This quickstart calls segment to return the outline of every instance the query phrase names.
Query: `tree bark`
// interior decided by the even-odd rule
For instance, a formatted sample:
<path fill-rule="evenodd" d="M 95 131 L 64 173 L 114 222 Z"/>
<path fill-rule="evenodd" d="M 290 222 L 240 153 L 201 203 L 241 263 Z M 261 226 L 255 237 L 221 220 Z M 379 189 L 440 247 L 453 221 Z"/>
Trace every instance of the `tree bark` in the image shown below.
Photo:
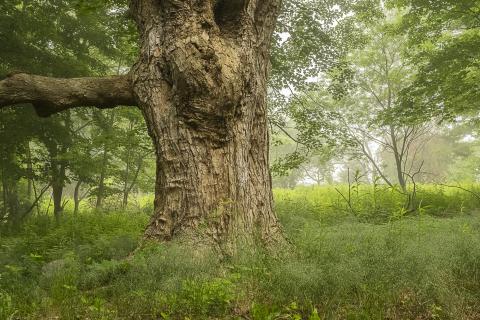
<path fill-rule="evenodd" d="M 128 176 L 127 174 L 124 187 L 123 198 L 123 203 L 122 201 L 123 208 L 126 208 L 128 204 L 128 199 L 129 195 L 136 183 L 140 172 L 142 170 L 143 164 L 143 157 L 137 159 L 137 167 L 133 176 L 131 183 L 128 185 Z"/>
<path fill-rule="evenodd" d="M 79 179 L 76 184 L 74 190 L 74 215 L 77 215 L 79 210 L 80 200 L 80 188 L 82 183 L 83 182 Z"/>
<path fill-rule="evenodd" d="M 17 228 L 20 224 L 21 219 L 20 214 L 20 205 L 18 193 L 18 185 L 17 181 L 10 181 L 10 185 L 8 185 L 7 192 L 7 197 L 9 212 L 9 220 L 11 221 L 12 227 Z"/>
<path fill-rule="evenodd" d="M 392 141 L 392 148 L 394 156 L 395 161 L 395 165 L 397 176 L 398 181 L 401 188 L 402 192 L 406 194 L 407 192 L 407 187 L 405 177 L 403 162 L 403 155 L 401 155 L 398 149 L 398 141 L 395 134 L 395 128 L 391 125 L 389 129 L 390 135 L 390 137 Z"/>
<path fill-rule="evenodd" d="M 6 176 L 7 170 L 7 164 L 8 162 L 7 158 L 10 151 L 9 148 L 0 148 L 1 153 L 0 154 L 0 168 L 1 172 L 2 192 L 2 213 L 0 218 L 3 220 L 3 219 L 7 218 L 8 208 L 8 187 L 7 174 Z"/>
<path fill-rule="evenodd" d="M 105 181 L 106 173 L 108 162 L 108 152 L 106 142 L 104 145 L 103 152 L 102 163 L 97 192 L 96 204 L 95 208 L 97 209 L 95 210 L 101 210 L 103 205 L 103 201 L 105 192 Z"/>
<path fill-rule="evenodd" d="M 58 154 L 54 153 L 56 154 L 51 155 L 51 167 L 52 165 L 51 180 L 52 194 L 54 210 L 54 215 L 56 222 L 60 222 L 61 216 L 63 212 L 63 206 L 62 202 L 63 196 L 63 190 L 65 185 L 66 175 L 66 166 L 63 160 L 59 161 L 57 158 Z"/>
<path fill-rule="evenodd" d="M 10 74 L 6 79 L 0 81 L 0 107 L 26 103 L 32 103 L 39 116 L 46 117 L 58 112 L 75 107 L 94 106 L 100 108 L 110 108 L 119 105 L 135 105 L 135 101 L 132 93 L 130 79 L 128 76 L 116 76 L 100 78 L 80 78 L 66 79 L 52 78 L 22 73 Z"/>
<path fill-rule="evenodd" d="M 33 190 L 32 185 L 33 187 L 33 167 L 31 151 L 30 145 L 30 141 L 27 141 L 26 149 L 27 153 L 27 197 L 28 201 L 32 201 Z"/>
<path fill-rule="evenodd" d="M 127 155 L 126 168 L 124 178 L 123 195 L 122 208 L 125 209 L 128 203 L 128 180 L 130 172 L 130 162 L 128 157 Z"/>
<path fill-rule="evenodd" d="M 157 176 L 154 214 L 145 232 L 146 239 L 167 240 L 183 235 L 198 242 L 203 239 L 219 244 L 240 238 L 259 238 L 266 244 L 278 244 L 283 238 L 278 220 L 274 212 L 268 154 L 269 142 L 267 120 L 266 95 L 270 44 L 277 15 L 280 8 L 280 0 L 131 0 L 131 11 L 137 23 L 141 38 L 141 51 L 139 59 L 132 69 L 129 79 L 125 78 L 106 81 L 115 85 L 98 86 L 97 78 L 93 87 L 89 80 L 74 79 L 72 85 L 68 80 L 34 79 L 35 90 L 25 90 L 25 82 L 33 79 L 24 75 L 0 81 L 0 105 L 31 101 L 40 115 L 45 115 L 79 105 L 110 106 L 117 104 L 137 104 L 143 112 L 157 154 Z M 57 97 L 62 90 L 72 93 L 65 104 Z M 77 85 L 92 94 L 85 101 L 78 93 Z M 111 87 L 107 99 L 102 99 L 106 87 Z M 120 92 L 129 93 L 121 99 L 116 96 Z M 38 91 L 44 91 L 45 95 L 35 96 Z"/>
<path fill-rule="evenodd" d="M 265 242 L 275 242 L 281 238 L 279 223 L 274 212 L 269 169 L 266 94 L 268 66 L 268 50 L 280 2 L 275 0 L 253 1 L 244 0 L 226 1 L 174 1 L 134 0 L 132 6 L 142 39 L 141 57 L 133 69 L 134 94 L 145 117 L 157 153 L 157 177 L 154 215 L 145 232 L 145 238 L 167 240 L 182 234 L 196 238 L 206 237 L 220 243 L 245 235 L 259 237 Z"/>
<path fill-rule="evenodd" d="M 125 164 L 126 166 L 124 176 L 123 194 L 122 207 L 124 210 L 127 206 L 128 202 L 128 183 L 130 172 L 130 166 L 131 144 L 130 138 L 133 130 L 133 124 L 131 120 L 130 119 L 129 126 L 129 131 L 126 133 L 128 134 L 127 141 L 127 147 L 125 150 Z"/>
<path fill-rule="evenodd" d="M 1 150 L 5 153 L 1 155 L 0 167 L 2 171 L 2 179 L 3 201 L 3 211 L 2 215 L 4 219 L 6 216 L 10 226 L 15 227 L 19 226 L 19 215 L 20 203 L 18 193 L 18 176 L 15 172 L 16 166 L 16 145 L 12 148 L 8 148 Z"/>
<path fill-rule="evenodd" d="M 5 218 L 7 215 L 7 205 L 8 201 L 7 198 L 7 184 L 4 170 L 2 167 L 2 212 L 1 219 Z"/>
<path fill-rule="evenodd" d="M 63 196 L 63 185 L 56 183 L 54 184 L 56 185 L 52 185 L 52 192 L 54 211 L 54 215 L 56 222 L 60 222 L 61 216 L 63 212 L 62 200 Z"/>
<path fill-rule="evenodd" d="M 104 141 L 103 146 L 103 153 L 101 167 L 100 175 L 98 184 L 96 204 L 95 208 L 98 210 L 101 210 L 103 205 L 103 201 L 105 197 L 105 181 L 107 173 L 109 162 L 109 146 L 108 142 Z M 115 121 L 115 113 L 111 112 L 105 127 L 104 128 L 110 134 Z"/>

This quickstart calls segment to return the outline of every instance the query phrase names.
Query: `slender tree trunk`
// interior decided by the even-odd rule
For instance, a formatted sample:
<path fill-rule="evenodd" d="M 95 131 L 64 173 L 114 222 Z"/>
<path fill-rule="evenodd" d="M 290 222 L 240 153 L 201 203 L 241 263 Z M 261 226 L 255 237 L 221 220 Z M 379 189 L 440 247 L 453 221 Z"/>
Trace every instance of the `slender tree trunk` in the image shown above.
<path fill-rule="evenodd" d="M 66 176 L 66 166 L 63 160 L 58 160 L 59 153 L 57 149 L 59 147 L 56 145 L 51 145 L 49 151 L 50 155 L 51 167 L 51 181 L 52 195 L 55 221 L 59 222 L 63 211 L 62 199 L 63 197 L 63 192 Z M 61 154 L 64 154 L 65 150 L 62 150 Z"/>
<path fill-rule="evenodd" d="M 47 207 L 45 211 L 45 216 L 48 216 L 52 200 L 52 196 L 50 196 L 49 201 Z"/>
<path fill-rule="evenodd" d="M 124 181 L 123 196 L 122 207 L 125 209 L 128 203 L 128 186 L 129 188 L 128 180 L 130 173 L 130 158 L 127 153 L 126 164 L 126 168 L 124 177 Z"/>
<path fill-rule="evenodd" d="M 53 210 L 55 219 L 57 223 L 60 221 L 64 208 L 62 201 L 66 178 L 67 161 L 63 158 L 68 152 L 72 142 L 71 131 L 72 124 L 70 111 L 67 110 L 63 119 L 64 123 L 64 128 L 68 133 L 67 135 L 58 138 L 47 135 L 44 138 L 44 143 L 48 151 L 50 160 L 50 185 L 52 189 Z"/>
<path fill-rule="evenodd" d="M 35 183 L 35 180 L 32 180 L 32 185 L 35 199 L 39 199 L 36 203 L 35 205 L 37 213 L 37 216 L 39 216 L 41 215 L 40 208 L 40 204 L 41 196 L 39 196 L 37 195 L 37 191 Z"/>
<path fill-rule="evenodd" d="M 8 215 L 8 219 L 11 225 L 11 226 L 15 227 L 19 225 L 19 217 L 20 205 L 18 193 L 18 182 L 16 177 L 11 175 L 7 174 L 9 168 L 15 168 L 16 164 L 16 158 L 15 160 L 16 150 L 16 145 L 14 148 L 5 150 L 5 153 L 2 158 L 2 184 L 3 190 L 4 212 L 3 211 L 4 217 Z"/>
<path fill-rule="evenodd" d="M 131 142 L 130 137 L 133 132 L 133 122 L 131 119 L 129 123 L 128 141 L 126 145 L 127 145 L 129 149 L 125 151 L 125 160 L 126 168 L 124 178 L 123 195 L 122 208 L 124 208 L 125 209 L 128 203 L 129 183 L 128 183 L 130 172 L 131 159 L 130 155 L 131 151 L 134 146 L 131 145 Z"/>
<path fill-rule="evenodd" d="M 83 182 L 79 179 L 76 184 L 74 190 L 74 215 L 77 215 L 79 210 L 80 200 L 80 188 L 82 183 Z"/>
<path fill-rule="evenodd" d="M 59 222 L 63 211 L 62 200 L 63 196 L 63 192 L 65 180 L 66 167 L 64 161 L 62 160 L 59 161 L 58 158 L 59 154 L 57 148 L 59 147 L 56 145 L 50 145 L 49 149 L 51 172 L 51 178 L 50 182 L 52 190 L 52 195 L 55 221 Z"/>
<path fill-rule="evenodd" d="M 30 202 L 32 200 L 33 192 L 33 187 L 32 189 L 33 183 L 33 167 L 31 151 L 30 147 L 30 143 L 28 140 L 27 145 L 27 172 L 28 176 L 27 178 L 28 182 L 27 191 L 27 197 Z"/>
<path fill-rule="evenodd" d="M 129 195 L 136 183 L 140 172 L 143 166 L 143 158 L 139 158 L 137 162 L 137 167 L 131 183 L 129 184 L 131 185 L 126 185 L 126 190 L 125 188 L 124 193 L 123 204 L 124 208 L 126 207 L 128 203 L 128 199 Z"/>
<path fill-rule="evenodd" d="M 95 207 L 98 211 L 102 208 L 105 191 L 105 181 L 106 173 L 108 162 L 108 152 L 106 142 L 104 145 L 100 176 L 99 179 L 97 194 L 96 205 Z"/>
<path fill-rule="evenodd" d="M 17 182 L 12 182 L 8 188 L 8 193 L 7 193 L 9 205 L 9 213 L 11 218 L 9 219 L 13 222 L 13 226 L 15 227 L 19 226 L 21 221 L 20 212 L 20 205 L 18 193 L 18 187 Z"/>
<path fill-rule="evenodd" d="M 144 114 L 157 153 L 157 177 L 154 215 L 145 232 L 146 238 L 168 240 L 175 236 L 185 235 L 194 239 L 212 239 L 217 243 L 222 243 L 238 236 L 257 237 L 266 242 L 276 242 L 282 238 L 278 221 L 274 212 L 268 154 L 269 141 L 267 125 L 266 90 L 267 83 L 268 51 L 279 1 L 219 1 L 216 7 L 212 1 L 183 1 L 133 0 L 133 9 L 142 34 L 143 45 L 140 59 L 133 71 L 134 92 Z"/>
<path fill-rule="evenodd" d="M 32 183 L 32 179 L 28 178 L 27 193 L 27 199 L 30 201 L 32 199 L 33 193 Z"/>
<path fill-rule="evenodd" d="M 2 166 L 2 169 L 2 210 L 2 218 L 6 217 L 7 213 L 7 185 L 5 173 L 5 172 Z"/>
<path fill-rule="evenodd" d="M 107 142 L 104 142 L 103 149 L 103 155 L 102 159 L 101 170 L 99 180 L 97 194 L 96 204 L 95 208 L 98 210 L 102 209 L 104 197 L 105 197 L 105 181 L 107 173 L 109 157 L 109 153 L 108 146 Z M 111 126 L 113 126 L 115 119 L 115 113 L 112 111 L 105 130 L 109 131 L 111 130 Z"/>
<path fill-rule="evenodd" d="M 327 169 L 325 172 L 325 180 L 328 185 L 332 185 L 334 180 L 333 175 L 333 170 Z"/>
<path fill-rule="evenodd" d="M 392 142 L 392 147 L 394 155 L 397 177 L 399 184 L 403 193 L 407 193 L 407 188 L 405 179 L 405 175 L 403 171 L 403 161 L 402 156 L 399 152 L 398 148 L 397 141 L 395 134 L 395 130 L 393 126 L 390 126 L 390 135 Z"/>
<path fill-rule="evenodd" d="M 54 216 L 56 221 L 59 222 L 61 218 L 61 216 L 63 212 L 62 200 L 63 196 L 63 188 L 64 188 L 63 184 L 64 183 L 57 180 L 52 185 L 52 193 L 54 212 Z"/>
<path fill-rule="evenodd" d="M 128 203 L 128 198 L 129 194 L 127 190 L 125 189 L 123 193 L 122 208 L 125 209 L 127 207 Z"/>

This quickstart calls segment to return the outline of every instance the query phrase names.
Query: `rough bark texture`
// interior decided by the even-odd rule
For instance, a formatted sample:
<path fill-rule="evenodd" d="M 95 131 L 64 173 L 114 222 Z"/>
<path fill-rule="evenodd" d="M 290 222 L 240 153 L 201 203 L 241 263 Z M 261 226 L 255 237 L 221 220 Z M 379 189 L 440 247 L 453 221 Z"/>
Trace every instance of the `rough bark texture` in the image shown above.
<path fill-rule="evenodd" d="M 82 78 L 64 79 L 54 78 L 18 73 L 9 76 L 0 82 L 0 108 L 6 106 L 24 103 L 32 103 L 38 115 L 45 117 L 50 115 L 73 107 L 92 106 L 100 108 L 107 108 L 114 107 L 118 105 L 136 105 L 131 88 L 130 78 L 127 76 L 118 76 L 99 78 Z"/>
<path fill-rule="evenodd" d="M 150 0 L 133 0 L 132 7 L 142 38 L 141 58 L 132 70 L 134 92 L 145 117 L 158 157 L 155 212 L 145 234 L 147 238 L 168 240 L 177 235 L 186 234 L 195 237 L 207 235 L 220 243 L 241 234 L 256 235 L 265 242 L 278 240 L 281 236 L 279 224 L 274 213 L 268 159 L 268 140 L 266 98 L 266 85 L 269 61 L 268 50 L 280 2 L 276 0 L 230 0 L 218 1 L 208 0 L 166 1 Z"/>

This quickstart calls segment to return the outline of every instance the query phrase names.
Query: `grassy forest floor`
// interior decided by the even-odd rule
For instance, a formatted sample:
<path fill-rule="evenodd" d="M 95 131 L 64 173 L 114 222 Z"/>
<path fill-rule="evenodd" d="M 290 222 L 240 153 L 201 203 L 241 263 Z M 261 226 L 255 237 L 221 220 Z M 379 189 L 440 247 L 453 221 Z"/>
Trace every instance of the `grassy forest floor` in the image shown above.
<path fill-rule="evenodd" d="M 480 214 L 475 209 L 479 204 L 475 196 L 462 190 L 428 186 L 420 186 L 414 214 L 402 209 L 404 199 L 394 191 L 365 186 L 350 190 L 350 206 L 333 187 L 298 188 L 294 190 L 275 190 L 276 205 L 286 233 L 295 246 L 276 260 L 253 248 L 246 249 L 228 261 L 219 262 L 214 253 L 196 254 L 177 243 L 147 246 L 126 259 L 137 245 L 149 216 L 138 211 L 95 213 L 86 211 L 76 217 L 68 213 L 58 227 L 51 217 L 32 217 L 19 231 L 2 233 L 0 244 L 0 319 L 321 319 L 480 319 Z M 348 196 L 348 187 L 341 187 L 339 191 Z"/>

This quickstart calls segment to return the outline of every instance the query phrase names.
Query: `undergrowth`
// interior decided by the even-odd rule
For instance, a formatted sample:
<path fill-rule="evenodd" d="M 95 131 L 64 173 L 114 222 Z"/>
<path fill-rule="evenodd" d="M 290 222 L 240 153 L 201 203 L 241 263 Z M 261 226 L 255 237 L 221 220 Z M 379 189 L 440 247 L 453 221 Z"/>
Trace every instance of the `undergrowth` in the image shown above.
<path fill-rule="evenodd" d="M 478 205 L 474 196 L 455 190 L 424 186 L 419 195 L 421 206 L 414 214 L 398 214 L 403 202 L 393 191 L 381 190 L 374 199 L 369 189 L 361 189 L 351 208 L 345 205 L 335 189 L 323 187 L 276 190 L 276 206 L 287 236 L 293 244 L 292 248 L 275 258 L 247 246 L 227 261 L 220 261 L 214 252 L 199 251 L 176 243 L 146 245 L 132 256 L 131 252 L 136 249 L 148 217 L 145 213 L 83 213 L 77 216 L 67 214 L 58 226 L 51 217 L 32 217 L 18 232 L 1 234 L 0 249 L 0 319 L 288 319 L 480 319 L 480 216 L 474 210 Z"/>

